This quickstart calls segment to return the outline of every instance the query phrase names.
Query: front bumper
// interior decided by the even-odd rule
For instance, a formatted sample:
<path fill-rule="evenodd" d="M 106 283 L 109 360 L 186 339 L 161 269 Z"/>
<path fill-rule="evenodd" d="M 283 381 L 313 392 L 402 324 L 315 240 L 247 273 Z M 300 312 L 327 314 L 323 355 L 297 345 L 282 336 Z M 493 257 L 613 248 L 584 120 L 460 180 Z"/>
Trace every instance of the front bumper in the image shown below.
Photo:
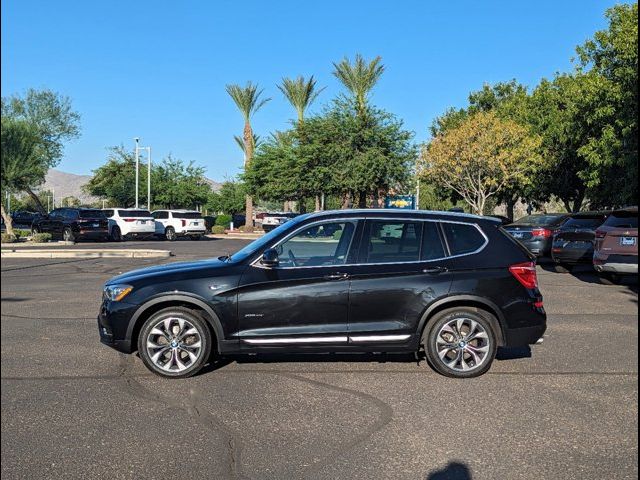
<path fill-rule="evenodd" d="M 106 300 L 103 300 L 97 320 L 100 339 L 102 343 L 125 353 L 130 353 L 136 349 L 136 345 L 132 345 L 130 335 L 128 334 L 130 321 L 138 307 L 134 305 L 123 302 L 113 302 Z"/>

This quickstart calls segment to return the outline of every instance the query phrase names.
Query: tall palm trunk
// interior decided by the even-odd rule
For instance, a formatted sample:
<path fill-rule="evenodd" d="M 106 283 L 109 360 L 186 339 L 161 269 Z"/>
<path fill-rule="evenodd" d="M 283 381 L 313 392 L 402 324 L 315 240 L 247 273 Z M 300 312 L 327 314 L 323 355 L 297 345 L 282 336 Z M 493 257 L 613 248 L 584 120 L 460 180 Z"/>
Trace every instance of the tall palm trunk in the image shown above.
<path fill-rule="evenodd" d="M 254 151 L 253 134 L 251 126 L 249 122 L 245 122 L 244 131 L 245 153 L 244 171 L 246 171 L 252 159 Z M 253 219 L 253 199 L 251 195 L 247 194 L 245 198 L 245 216 L 246 214 L 245 228 L 249 228 L 253 229 L 254 224 Z"/>

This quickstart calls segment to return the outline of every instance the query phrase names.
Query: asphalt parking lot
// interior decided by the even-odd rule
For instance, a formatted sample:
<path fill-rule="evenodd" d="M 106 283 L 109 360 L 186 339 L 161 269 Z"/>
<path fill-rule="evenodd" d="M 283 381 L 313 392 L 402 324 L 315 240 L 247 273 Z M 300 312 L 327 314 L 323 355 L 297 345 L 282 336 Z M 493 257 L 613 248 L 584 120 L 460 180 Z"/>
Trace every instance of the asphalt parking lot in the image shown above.
<path fill-rule="evenodd" d="M 227 359 L 192 379 L 167 381 L 149 373 L 137 357 L 120 354 L 99 343 L 95 318 L 104 281 L 122 271 L 162 263 L 217 256 L 238 250 L 247 241 L 217 240 L 162 242 L 127 242 L 125 247 L 170 248 L 176 256 L 166 259 L 2 259 L 1 294 L 2 478 L 132 478 L 352 479 L 637 478 L 638 472 L 638 293 L 637 282 L 616 286 L 603 285 L 586 269 L 574 274 L 557 274 L 544 264 L 538 271 L 550 322 L 544 343 L 528 350 L 502 351 L 488 374 L 474 380 L 454 380 L 438 376 L 426 364 L 406 355 L 325 355 L 285 357 L 264 356 Z"/>

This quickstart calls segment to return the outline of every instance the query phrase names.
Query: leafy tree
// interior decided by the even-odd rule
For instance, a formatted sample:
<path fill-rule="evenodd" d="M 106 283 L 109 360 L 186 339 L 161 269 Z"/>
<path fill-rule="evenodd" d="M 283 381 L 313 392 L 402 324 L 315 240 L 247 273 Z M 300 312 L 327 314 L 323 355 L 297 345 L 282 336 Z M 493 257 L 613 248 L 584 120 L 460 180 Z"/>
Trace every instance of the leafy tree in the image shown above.
<path fill-rule="evenodd" d="M 483 214 L 488 200 L 514 181 L 524 182 L 531 171 L 542 159 L 537 152 L 540 145 L 540 138 L 531 134 L 529 129 L 509 120 L 500 119 L 495 112 L 478 112 L 458 126 L 438 135 L 423 150 L 421 158 L 423 171 L 427 178 L 458 193 L 473 210 L 476 214 Z"/>
<path fill-rule="evenodd" d="M 66 207 L 79 207 L 83 204 L 82 203 L 77 197 L 73 196 L 68 196 L 61 199 L 60 205 Z"/>
<path fill-rule="evenodd" d="M 186 164 L 182 161 L 169 156 L 153 169 L 151 173 L 152 179 L 152 197 L 157 204 L 167 208 L 198 208 L 206 203 L 211 193 L 211 188 L 204 176 L 204 168 L 197 166 L 192 162 Z"/>
<path fill-rule="evenodd" d="M 11 218 L 5 210 L 4 201 L 7 192 L 23 191 L 33 185 L 39 183 L 46 173 L 46 162 L 42 161 L 46 153 L 41 136 L 32 123 L 12 118 L 1 117 L 1 124 L 0 141 L 1 149 L 0 153 L 1 159 L 1 190 L 2 200 L 0 204 L 2 218 L 5 222 L 7 233 L 13 235 L 13 231 Z"/>
<path fill-rule="evenodd" d="M 221 213 L 233 215 L 244 211 L 245 205 L 246 189 L 243 183 L 236 181 L 225 181 L 218 192 L 212 192 L 206 204 L 207 210 L 218 213 Z"/>
<path fill-rule="evenodd" d="M 42 90 L 28 89 L 24 96 L 3 97 L 1 103 L 1 112 L 2 118 L 24 121 L 30 125 L 32 130 L 39 140 L 41 153 L 37 156 L 43 167 L 38 169 L 43 175 L 30 177 L 29 183 L 23 182 L 22 189 L 29 194 L 36 204 L 39 210 L 44 214 L 44 207 L 34 192 L 34 188 L 41 184 L 49 168 L 55 167 L 62 158 L 63 150 L 63 142 L 78 137 L 80 133 L 79 124 L 80 116 L 72 108 L 70 99 L 50 90 Z"/>
<path fill-rule="evenodd" d="M 576 49 L 579 57 L 578 75 L 585 75 L 584 101 L 589 105 L 582 113 L 587 123 L 593 126 L 579 153 L 591 164 L 589 172 L 581 174 L 589 190 L 588 195 L 593 204 L 600 206 L 618 206 L 637 202 L 638 189 L 638 7 L 637 3 L 617 5 L 607 10 L 606 14 L 609 24 L 607 29 L 596 32 L 593 37 Z"/>
<path fill-rule="evenodd" d="M 250 164 L 253 157 L 255 146 L 255 139 L 251 124 L 251 117 L 263 106 L 270 100 L 270 98 L 260 99 L 263 90 L 258 90 L 258 86 L 248 81 L 245 87 L 233 84 L 226 86 L 226 90 L 242 114 L 244 119 L 244 129 L 243 134 L 244 150 L 244 164 L 245 172 Z M 250 229 L 253 223 L 253 201 L 251 196 L 247 194 L 245 204 L 245 212 L 247 220 L 247 225 Z"/>
<path fill-rule="evenodd" d="M 93 177 L 82 188 L 89 194 L 97 197 L 106 198 L 113 205 L 129 208 L 135 205 L 135 158 L 134 153 L 127 150 L 122 146 L 110 148 L 106 164 L 93 171 Z M 141 191 L 146 191 L 146 165 L 140 165 L 140 179 L 144 186 Z M 157 191 L 157 185 L 152 179 L 152 199 Z"/>

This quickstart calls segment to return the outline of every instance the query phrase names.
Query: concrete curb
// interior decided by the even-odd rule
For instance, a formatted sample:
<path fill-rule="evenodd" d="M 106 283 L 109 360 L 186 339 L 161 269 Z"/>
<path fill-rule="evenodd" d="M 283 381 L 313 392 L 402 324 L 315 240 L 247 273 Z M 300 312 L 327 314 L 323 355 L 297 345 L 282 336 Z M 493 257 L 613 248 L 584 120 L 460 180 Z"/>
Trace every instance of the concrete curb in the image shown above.
<path fill-rule="evenodd" d="M 255 240 L 262 237 L 262 234 L 251 234 L 237 233 L 239 234 L 232 233 L 227 234 L 211 234 L 207 235 L 208 238 L 221 239 L 234 239 L 251 240 Z"/>
<path fill-rule="evenodd" d="M 60 241 L 55 242 L 37 243 L 30 242 L 26 242 L 4 243 L 0 244 L 0 248 L 5 249 L 23 248 L 38 247 L 38 248 L 45 247 L 52 247 L 71 246 L 76 244 L 74 242 Z"/>
<path fill-rule="evenodd" d="M 30 250 L 2 249 L 0 255 L 3 258 L 166 258 L 171 256 L 171 251 L 165 250 L 160 250 L 122 249 L 66 249 L 46 250 L 28 249 Z"/>

